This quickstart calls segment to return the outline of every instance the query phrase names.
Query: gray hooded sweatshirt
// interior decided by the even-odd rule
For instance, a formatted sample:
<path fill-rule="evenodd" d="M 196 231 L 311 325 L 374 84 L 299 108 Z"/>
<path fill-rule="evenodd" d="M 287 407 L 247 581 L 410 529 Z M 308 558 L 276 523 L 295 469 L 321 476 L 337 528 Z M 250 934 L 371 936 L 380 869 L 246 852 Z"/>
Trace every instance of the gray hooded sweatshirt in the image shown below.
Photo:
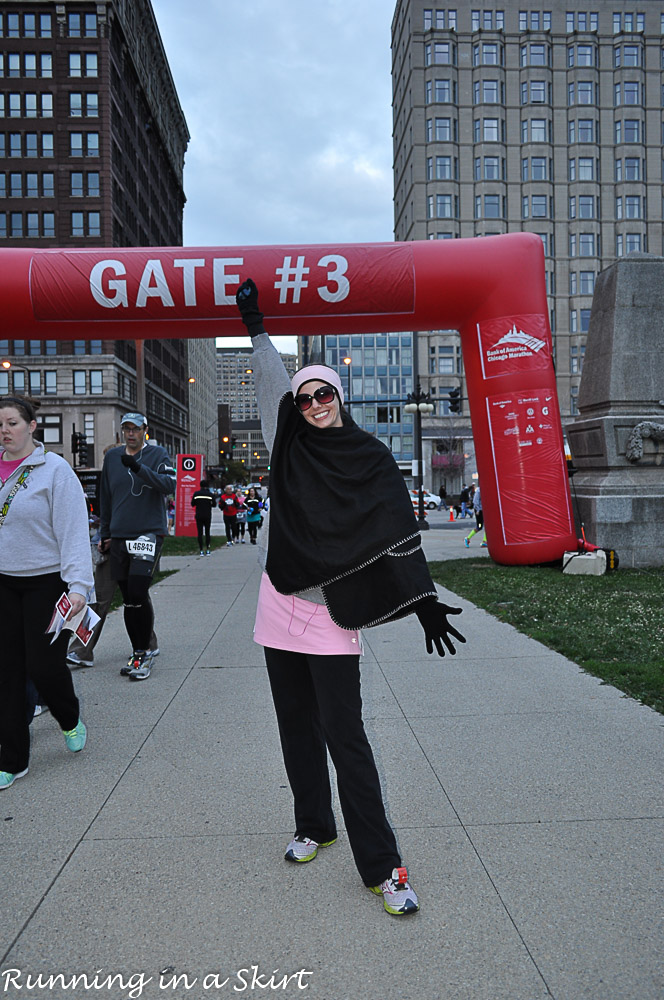
<path fill-rule="evenodd" d="M 93 599 L 94 590 L 89 531 L 89 515 L 83 489 L 71 466 L 61 457 L 45 450 L 41 443 L 35 449 L 8 478 L 0 489 L 0 514 L 13 487 L 25 468 L 32 466 L 32 470 L 12 500 L 0 530 L 0 573 L 18 577 L 36 576 L 59 572 L 69 591 L 80 594 L 87 600 Z"/>

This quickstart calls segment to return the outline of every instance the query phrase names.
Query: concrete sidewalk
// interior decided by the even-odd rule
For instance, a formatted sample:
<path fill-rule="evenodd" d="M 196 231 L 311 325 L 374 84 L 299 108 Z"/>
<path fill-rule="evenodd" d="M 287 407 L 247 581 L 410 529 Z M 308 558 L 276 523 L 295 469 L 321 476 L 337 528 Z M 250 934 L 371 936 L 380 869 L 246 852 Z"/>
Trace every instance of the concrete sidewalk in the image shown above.
<path fill-rule="evenodd" d="M 443 598 L 464 608 L 460 627 L 469 640 L 456 657 L 428 657 L 416 618 L 367 631 L 362 671 L 366 718 L 393 824 L 423 909 L 413 918 L 391 918 L 357 877 L 345 833 L 310 865 L 292 866 L 281 859 L 293 831 L 292 809 L 260 646 L 251 641 L 259 574 L 255 548 L 247 544 L 200 557 L 162 561 L 181 570 L 153 588 L 161 652 L 150 680 L 134 684 L 118 674 L 129 648 L 120 613 L 110 616 L 92 669 L 73 673 L 90 739 L 83 753 L 71 755 L 50 714 L 34 720 L 30 773 L 1 795 L 0 998 L 145 997 L 295 996 L 329 1000 L 658 1000 L 664 995 L 663 851 L 664 818 L 662 717 L 580 671 L 579 667 L 443 590 Z M 479 544 L 466 551 L 461 541 L 471 524 L 446 524 L 441 513 L 422 537 L 429 559 L 480 554 Z M 67 977 L 58 984 L 27 982 L 39 973 Z M 90 977 L 67 989 L 73 974 Z M 110 990 L 103 985 L 108 975 L 118 976 Z"/>

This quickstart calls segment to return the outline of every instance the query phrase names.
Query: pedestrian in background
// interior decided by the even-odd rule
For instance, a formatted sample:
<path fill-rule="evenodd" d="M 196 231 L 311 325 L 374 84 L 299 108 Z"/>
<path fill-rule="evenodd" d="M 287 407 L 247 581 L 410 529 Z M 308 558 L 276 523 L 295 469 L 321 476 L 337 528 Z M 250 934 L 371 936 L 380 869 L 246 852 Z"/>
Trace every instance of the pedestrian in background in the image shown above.
<path fill-rule="evenodd" d="M 101 517 L 99 551 L 110 554 L 110 574 L 120 588 L 124 603 L 124 620 L 132 647 L 132 655 L 120 672 L 134 680 L 143 680 L 150 676 L 155 655 L 149 647 L 155 619 L 149 588 L 167 530 L 166 497 L 175 492 L 175 479 L 168 454 L 162 446 L 146 444 L 147 420 L 142 413 L 132 412 L 123 415 L 121 423 L 125 444 L 110 450 L 104 458 L 100 489 Z"/>
<path fill-rule="evenodd" d="M 247 509 L 247 526 L 250 538 L 250 544 L 257 544 L 257 533 L 261 520 L 261 511 L 263 508 L 263 504 L 258 495 L 256 489 L 252 487 L 248 491 L 247 497 L 245 500 L 245 505 Z"/>
<path fill-rule="evenodd" d="M 428 651 L 455 652 L 451 637 L 465 641 L 446 619 L 461 610 L 440 605 L 422 550 L 412 505 L 400 472 L 388 448 L 359 428 L 342 408 L 343 392 L 338 373 L 323 365 L 307 366 L 290 379 L 276 350 L 265 333 L 256 285 L 249 279 L 236 294 L 242 318 L 252 338 L 255 379 L 264 440 L 271 454 L 269 539 L 253 637 L 264 649 L 286 768 L 294 798 L 296 832 L 284 856 L 291 862 L 308 863 L 337 839 L 327 761 L 328 748 L 337 773 L 339 796 L 353 856 L 364 884 L 383 898 L 385 909 L 395 915 L 414 913 L 420 908 L 385 813 L 377 770 L 362 719 L 359 661 L 362 641 L 358 630 L 415 612 L 424 627 Z M 369 467 L 373 489 L 365 489 Z"/>
<path fill-rule="evenodd" d="M 222 511 L 227 542 L 227 547 L 232 546 L 237 530 L 237 512 L 239 505 L 238 499 L 232 485 L 228 484 L 225 488 L 219 499 L 219 506 Z"/>
<path fill-rule="evenodd" d="M 468 536 L 464 537 L 464 544 L 467 549 L 469 547 L 471 539 L 482 529 L 484 524 L 483 519 L 483 513 L 480 486 L 478 484 L 473 493 L 473 506 L 476 522 L 476 527 L 472 529 Z M 487 547 L 486 532 L 484 532 L 484 536 L 482 541 L 480 547 Z"/>
<path fill-rule="evenodd" d="M 63 630 L 55 642 L 47 631 L 57 602 L 65 591 L 71 606 L 67 619 L 81 612 L 94 594 L 86 501 L 81 484 L 68 462 L 32 439 L 37 425 L 33 405 L 22 397 L 0 396 L 0 607 L 2 611 L 2 656 L 0 660 L 0 791 L 29 772 L 30 734 L 26 698 L 28 677 L 62 730 L 67 747 L 75 753 L 83 749 L 87 736 L 66 658 L 68 630 Z"/>
<path fill-rule="evenodd" d="M 200 489 L 196 491 L 191 500 L 191 506 L 195 508 L 195 517 L 196 521 L 198 542 L 201 556 L 205 554 L 210 556 L 210 531 L 212 510 L 216 502 L 214 497 L 210 491 L 208 481 L 204 479 L 200 481 Z M 206 550 L 204 554 L 203 541 L 203 537 L 205 533 L 205 540 Z"/>

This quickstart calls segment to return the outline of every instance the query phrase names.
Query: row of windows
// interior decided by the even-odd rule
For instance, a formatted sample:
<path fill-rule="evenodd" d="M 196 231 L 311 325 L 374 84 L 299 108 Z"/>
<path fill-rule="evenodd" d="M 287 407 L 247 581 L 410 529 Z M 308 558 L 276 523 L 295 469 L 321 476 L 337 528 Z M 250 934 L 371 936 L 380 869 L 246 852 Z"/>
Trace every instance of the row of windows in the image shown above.
<path fill-rule="evenodd" d="M 54 174 L 49 172 L 38 173 L 34 172 L 15 172 L 10 173 L 0 172 L 0 198 L 34 198 L 41 197 L 54 198 Z M 70 194 L 74 197 L 100 197 L 100 174 L 96 171 L 84 172 L 71 172 L 70 177 Z"/>
<path fill-rule="evenodd" d="M 457 30 L 457 10 L 423 9 L 423 25 L 425 32 L 433 27 L 439 30 Z M 504 10 L 471 10 L 471 30 L 504 30 Z M 519 31 L 550 31 L 552 26 L 552 11 L 532 11 L 519 11 Z M 613 12 L 613 34 L 645 31 L 645 14 L 641 12 Z M 568 12 L 566 14 L 566 32 L 598 32 L 598 12 Z M 664 14 L 661 14 L 661 32 L 664 33 Z"/>
<path fill-rule="evenodd" d="M 58 387 L 58 374 L 57 370 L 47 371 L 32 371 L 28 373 L 16 370 L 11 373 L 13 384 L 11 391 L 17 394 L 22 394 L 27 391 L 32 395 L 55 395 L 60 394 L 89 395 L 103 395 L 103 370 L 74 370 L 71 374 L 72 378 L 70 385 L 63 385 L 65 378 L 65 373 L 60 371 L 60 383 Z M 0 395 L 7 395 L 10 391 L 10 372 L 0 371 Z"/>
<path fill-rule="evenodd" d="M 444 41 L 424 44 L 424 66 L 443 65 L 457 66 L 457 46 L 454 42 Z M 504 45 L 496 42 L 483 42 L 472 45 L 472 65 L 476 67 L 481 65 L 505 66 Z M 552 46 L 542 43 L 530 43 L 520 46 L 520 67 L 552 67 Z M 613 67 L 617 69 L 631 67 L 642 67 L 644 63 L 644 50 L 641 45 L 626 44 L 613 46 Z M 567 61 L 569 67 L 576 65 L 583 66 L 597 66 L 599 60 L 595 46 L 568 46 Z M 664 67 L 664 48 L 661 52 L 661 63 Z"/>
<path fill-rule="evenodd" d="M 457 106 L 457 81 L 446 79 L 425 81 L 425 103 L 451 103 Z M 473 88 L 473 104 L 505 104 L 505 86 L 502 81 L 494 80 L 474 81 Z M 550 82 L 533 80 L 521 82 L 521 104 L 553 104 L 552 87 Z M 592 81 L 576 81 L 568 83 L 568 105 L 596 105 L 598 100 L 599 85 Z M 643 85 L 637 81 L 627 81 L 614 84 L 614 106 L 629 105 L 643 106 L 645 97 Z M 661 102 L 664 107 L 664 84 L 661 89 Z"/>
<path fill-rule="evenodd" d="M 435 9 L 435 21 L 434 18 L 434 11 L 431 9 L 424 9 L 423 14 L 423 23 L 425 31 L 429 30 L 434 27 L 438 30 L 456 30 L 457 26 L 457 10 L 449 10 Z"/>
<path fill-rule="evenodd" d="M 425 120 L 425 142 L 458 141 L 458 122 L 456 118 L 438 117 Z M 473 139 L 474 143 L 485 142 L 506 142 L 506 127 L 504 119 L 491 118 L 473 120 Z M 646 143 L 645 123 L 636 118 L 614 121 L 614 141 L 616 145 L 625 144 Z M 600 131 L 598 119 L 579 119 L 568 121 L 568 143 L 598 143 Z M 521 122 L 521 143 L 552 142 L 552 121 L 548 119 L 528 119 Z M 664 123 L 662 123 L 662 141 L 664 141 Z M 70 155 L 83 155 L 73 151 Z M 10 155 L 21 155 L 10 152 Z"/>
<path fill-rule="evenodd" d="M 55 236 L 55 216 L 53 212 L 0 212 L 0 239 L 13 238 L 51 238 Z M 80 212 L 70 212 L 70 235 L 76 237 L 99 237 L 101 233 L 101 215 L 98 211 Z"/>
<path fill-rule="evenodd" d="M 58 353 L 57 348 L 58 342 L 54 340 L 14 340 L 0 339 L 0 356 L 8 355 L 23 356 L 54 356 Z M 71 342 L 71 347 L 67 349 L 67 354 L 84 355 L 88 354 L 97 355 L 103 353 L 101 340 L 76 340 Z"/>
<path fill-rule="evenodd" d="M 53 38 L 51 14 L 17 13 L 0 13 L 0 37 L 13 38 Z M 68 37 L 97 37 L 98 32 L 97 15 L 93 13 L 69 13 L 67 21 Z"/>
<path fill-rule="evenodd" d="M 53 53 L 36 53 L 0 52 L 0 77 L 15 78 L 34 78 L 38 76 L 45 78 L 53 78 Z M 92 78 L 98 77 L 98 53 L 92 53 L 70 52 L 69 57 L 69 78 L 76 78 L 87 77 Z"/>
<path fill-rule="evenodd" d="M 4 133 L 0 132 L 0 157 L 26 158 L 41 157 L 52 158 L 54 154 L 54 134 L 50 132 L 30 132 Z M 70 146 L 69 155 L 73 157 L 99 157 L 99 132 L 73 132 L 69 134 Z"/>
<path fill-rule="evenodd" d="M 53 94 L 46 92 L 40 93 L 30 92 L 8 93 L 0 92 L 0 117 L 21 118 L 53 117 L 54 111 Z M 99 111 L 99 93 L 90 91 L 83 93 L 71 93 L 69 97 L 70 117 L 98 117 Z"/>

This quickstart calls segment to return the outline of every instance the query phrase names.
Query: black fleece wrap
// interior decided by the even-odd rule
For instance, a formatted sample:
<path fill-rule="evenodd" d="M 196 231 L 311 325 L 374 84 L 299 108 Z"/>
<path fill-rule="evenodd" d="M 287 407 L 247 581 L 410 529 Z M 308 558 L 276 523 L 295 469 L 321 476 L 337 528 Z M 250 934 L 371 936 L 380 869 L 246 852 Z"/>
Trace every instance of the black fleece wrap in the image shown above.
<path fill-rule="evenodd" d="M 281 400 L 271 462 L 270 491 L 270 530 L 266 570 L 275 589 L 284 594 L 299 594 L 321 586 L 332 618 L 341 628 L 354 629 L 375 625 L 413 612 L 420 601 L 436 597 L 436 590 L 428 571 L 412 505 L 403 478 L 388 448 L 357 426 L 345 412 L 341 428 L 314 428 L 295 410 L 292 393 L 287 393 Z"/>

